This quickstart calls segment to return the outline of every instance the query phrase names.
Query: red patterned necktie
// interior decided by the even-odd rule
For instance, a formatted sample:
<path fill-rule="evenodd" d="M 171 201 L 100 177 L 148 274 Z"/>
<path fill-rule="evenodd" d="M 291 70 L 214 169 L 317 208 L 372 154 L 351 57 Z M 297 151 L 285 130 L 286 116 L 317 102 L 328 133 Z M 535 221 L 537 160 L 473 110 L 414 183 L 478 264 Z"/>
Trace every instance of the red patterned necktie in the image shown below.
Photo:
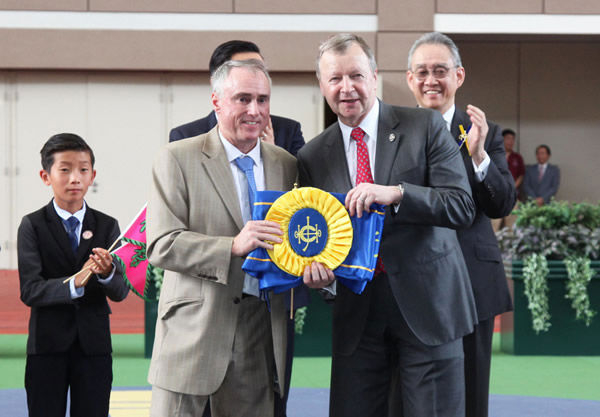
<path fill-rule="evenodd" d="M 357 149 L 356 154 L 357 154 L 356 177 L 356 185 L 363 183 L 374 183 L 371 171 L 368 148 L 364 140 L 365 132 L 359 127 L 355 127 L 351 133 L 351 138 L 355 140 Z M 378 255 L 374 277 L 385 271 L 381 257 Z"/>
<path fill-rule="evenodd" d="M 356 141 L 357 153 L 356 178 L 356 185 L 363 183 L 374 183 L 371 172 L 368 148 L 364 140 L 365 132 L 359 127 L 355 127 L 351 133 L 351 138 Z"/>

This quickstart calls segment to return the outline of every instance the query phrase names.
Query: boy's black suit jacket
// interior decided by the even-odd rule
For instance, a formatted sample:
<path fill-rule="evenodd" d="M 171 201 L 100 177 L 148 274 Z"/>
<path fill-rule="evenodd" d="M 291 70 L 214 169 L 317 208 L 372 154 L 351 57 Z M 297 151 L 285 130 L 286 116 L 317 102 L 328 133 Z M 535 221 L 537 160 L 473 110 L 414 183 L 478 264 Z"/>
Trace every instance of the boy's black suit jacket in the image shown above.
<path fill-rule="evenodd" d="M 89 355 L 109 354 L 112 352 L 109 320 L 110 309 L 106 296 L 117 302 L 127 297 L 128 289 L 123 278 L 121 267 L 117 264 L 113 279 L 106 285 L 100 284 L 93 274 L 85 289 L 84 296 L 75 300 L 71 298 L 69 284 L 63 284 L 63 280 L 79 271 L 89 258 L 92 248 L 99 247 L 107 249 L 120 234 L 118 224 L 115 219 L 88 207 L 82 225 L 82 235 L 77 253 L 72 252 L 67 234 L 51 200 L 48 205 L 24 217 L 18 229 L 18 266 L 22 301 L 31 308 L 27 354 L 45 354 L 66 352 L 78 338 L 84 352 Z M 83 237 L 87 230 L 93 234 L 89 240 Z"/>

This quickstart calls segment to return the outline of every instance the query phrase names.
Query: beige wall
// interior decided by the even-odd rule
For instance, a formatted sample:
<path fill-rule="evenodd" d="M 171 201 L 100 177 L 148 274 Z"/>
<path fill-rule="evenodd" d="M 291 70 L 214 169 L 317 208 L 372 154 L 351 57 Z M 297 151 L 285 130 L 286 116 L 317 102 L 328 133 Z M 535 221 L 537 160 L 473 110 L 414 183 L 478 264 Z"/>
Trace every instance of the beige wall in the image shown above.
<path fill-rule="evenodd" d="M 592 41 L 582 42 L 539 41 L 535 42 L 477 42 L 461 41 L 459 45 L 467 74 L 466 82 L 457 95 L 457 102 L 461 107 L 469 103 L 482 107 L 490 119 L 518 131 L 519 147 L 526 163 L 535 163 L 535 146 L 544 143 L 552 148 L 551 163 L 557 164 L 561 170 L 561 184 L 558 195 L 559 199 L 596 202 L 600 200 L 600 166 L 597 161 L 600 157 L 600 107 L 597 102 L 600 95 L 600 77 L 595 69 L 600 65 L 600 43 Z"/>
<path fill-rule="evenodd" d="M 595 102 L 600 84 L 594 70 L 600 58 L 598 38 L 557 37 L 529 40 L 512 35 L 489 40 L 479 35 L 455 36 L 461 46 L 468 79 L 458 95 L 458 104 L 474 103 L 484 108 L 491 119 L 518 130 L 521 140 L 520 145 L 527 162 L 533 162 L 533 149 L 540 142 L 548 143 L 554 150 L 553 161 L 563 167 L 563 183 L 559 197 L 576 200 L 588 199 L 593 201 L 600 199 L 600 187 L 592 186 L 599 170 L 595 161 L 600 157 L 598 131 L 600 105 Z M 207 70 L 208 59 L 215 45 L 233 38 L 249 39 L 260 45 L 273 73 L 307 76 L 313 72 L 317 45 L 331 34 L 327 32 L 294 32 L 292 27 L 289 31 L 268 32 L 168 31 L 0 29 L 0 70 L 76 70 L 198 72 Z M 263 14 L 356 14 L 377 16 L 378 31 L 361 34 L 376 51 L 382 83 L 382 98 L 390 103 L 413 106 L 415 102 L 405 83 L 406 56 L 411 43 L 424 32 L 433 30 L 435 13 L 481 13 L 600 14 L 600 2 L 593 0 L 506 0 L 500 3 L 483 0 L 374 0 L 359 2 L 352 0 L 308 1 L 278 0 L 226 0 L 217 2 L 206 0 L 58 0 L 50 2 L 39 0 L 0 0 L 0 10 L 50 10 L 83 11 Z"/>

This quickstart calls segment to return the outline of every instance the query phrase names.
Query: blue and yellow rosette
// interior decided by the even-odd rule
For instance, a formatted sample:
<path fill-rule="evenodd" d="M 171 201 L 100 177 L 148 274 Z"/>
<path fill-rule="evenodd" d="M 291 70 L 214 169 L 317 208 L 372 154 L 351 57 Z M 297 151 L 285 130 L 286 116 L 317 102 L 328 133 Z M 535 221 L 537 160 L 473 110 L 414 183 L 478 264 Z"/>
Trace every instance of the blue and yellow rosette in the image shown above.
<path fill-rule="evenodd" d="M 283 231 L 282 243 L 273 245 L 273 250 L 257 248 L 248 255 L 242 267 L 244 271 L 260 280 L 260 290 L 279 293 L 302 284 L 302 276 L 305 267 L 315 261 L 320 262 L 333 270 L 338 280 L 356 293 L 360 294 L 374 273 L 383 225 L 385 207 L 377 204 L 371 205 L 371 213 L 363 213 L 362 218 L 350 217 L 344 206 L 345 195 L 326 192 L 316 188 L 306 187 L 295 189 L 286 193 L 277 191 L 260 191 L 256 193 L 252 219 L 276 221 Z"/>
<path fill-rule="evenodd" d="M 332 195 L 316 188 L 306 187 L 293 190 L 283 195 L 276 200 L 266 214 L 265 219 L 279 223 L 283 232 L 282 243 L 275 245 L 273 249 L 267 251 L 271 260 L 282 270 L 290 275 L 301 276 L 305 268 L 314 261 L 320 262 L 332 270 L 338 267 L 348 255 L 353 242 L 353 230 L 350 218 L 344 206 Z"/>

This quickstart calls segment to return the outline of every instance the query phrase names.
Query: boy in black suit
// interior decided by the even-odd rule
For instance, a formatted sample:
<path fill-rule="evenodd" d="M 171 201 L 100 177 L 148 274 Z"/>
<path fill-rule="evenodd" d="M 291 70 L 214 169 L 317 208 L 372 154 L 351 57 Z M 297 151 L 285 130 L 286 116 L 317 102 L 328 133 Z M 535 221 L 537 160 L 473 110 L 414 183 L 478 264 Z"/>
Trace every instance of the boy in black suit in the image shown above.
<path fill-rule="evenodd" d="M 44 183 L 52 187 L 54 198 L 49 204 L 23 218 L 18 231 L 18 266 L 22 301 L 31 308 L 25 377 L 29 417 L 65 417 L 67 392 L 71 391 L 70 416 L 75 417 L 108 416 L 112 377 L 112 353 L 109 320 L 110 309 L 106 297 L 114 301 L 122 301 L 128 292 L 120 267 L 112 263 L 112 257 L 106 249 L 120 236 L 117 220 L 87 206 L 84 197 L 95 176 L 93 151 L 81 137 L 66 132 L 51 137 L 41 149 L 42 169 L 39 174 Z M 74 275 L 74 279 L 65 284 L 64 279 Z"/>

